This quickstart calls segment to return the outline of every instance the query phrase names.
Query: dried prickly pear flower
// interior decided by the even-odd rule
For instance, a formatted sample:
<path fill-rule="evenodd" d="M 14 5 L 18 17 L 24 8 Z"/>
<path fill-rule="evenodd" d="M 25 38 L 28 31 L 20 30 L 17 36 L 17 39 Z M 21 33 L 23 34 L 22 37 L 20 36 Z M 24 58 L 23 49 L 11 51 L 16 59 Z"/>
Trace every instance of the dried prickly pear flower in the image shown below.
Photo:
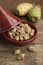
<path fill-rule="evenodd" d="M 20 23 L 20 19 L 15 16 L 9 12 L 4 9 L 4 8 L 0 6 L 0 33 L 6 32 L 7 31 L 13 27 L 19 24 Z"/>

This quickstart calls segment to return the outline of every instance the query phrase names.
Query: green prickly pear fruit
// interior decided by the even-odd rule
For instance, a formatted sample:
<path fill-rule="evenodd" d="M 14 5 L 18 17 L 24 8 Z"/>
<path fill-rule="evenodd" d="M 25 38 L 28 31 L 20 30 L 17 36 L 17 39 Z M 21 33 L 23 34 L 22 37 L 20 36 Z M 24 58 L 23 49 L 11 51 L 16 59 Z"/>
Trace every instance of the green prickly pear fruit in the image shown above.
<path fill-rule="evenodd" d="M 19 4 L 16 8 L 16 14 L 20 15 L 18 16 L 23 16 L 27 14 L 27 13 L 33 6 L 33 4 L 27 3 L 23 3 Z"/>
<path fill-rule="evenodd" d="M 28 13 L 28 16 L 29 20 L 33 22 L 38 22 L 36 21 L 40 20 L 41 16 L 41 6 L 39 5 L 34 6 Z"/>

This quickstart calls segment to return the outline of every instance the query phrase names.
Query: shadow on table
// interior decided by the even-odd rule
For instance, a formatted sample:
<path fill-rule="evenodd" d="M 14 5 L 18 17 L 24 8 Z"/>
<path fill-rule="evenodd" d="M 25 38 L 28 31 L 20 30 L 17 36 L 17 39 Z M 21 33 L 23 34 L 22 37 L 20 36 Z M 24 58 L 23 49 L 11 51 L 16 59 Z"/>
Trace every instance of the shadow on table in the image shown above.
<path fill-rule="evenodd" d="M 34 45 L 34 43 L 28 43 L 27 45 L 21 46 L 14 46 L 14 44 L 7 40 L 1 35 L 0 36 L 0 44 L 3 48 L 7 49 L 5 48 L 13 50 L 14 49 L 21 48 L 25 48 L 30 45 Z"/>

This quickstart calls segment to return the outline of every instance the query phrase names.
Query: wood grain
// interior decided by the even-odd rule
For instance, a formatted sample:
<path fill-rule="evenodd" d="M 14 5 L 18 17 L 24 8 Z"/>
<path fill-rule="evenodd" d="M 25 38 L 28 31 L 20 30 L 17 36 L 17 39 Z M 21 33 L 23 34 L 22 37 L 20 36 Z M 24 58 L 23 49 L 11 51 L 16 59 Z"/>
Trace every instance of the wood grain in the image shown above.
<path fill-rule="evenodd" d="M 21 47 L 17 47 L 12 44 L 10 43 L 12 42 L 10 42 L 5 39 L 4 38 L 1 34 L 0 37 L 0 65 L 43 65 L 43 19 L 40 20 L 40 21 L 35 24 L 33 24 L 37 27 L 38 31 L 38 35 L 36 39 L 31 43 L 30 43 L 25 46 Z M 0 5 L 1 5 L 7 9 L 9 11 L 13 13 L 14 12 L 17 5 L 18 4 L 22 2 L 24 2 L 24 0 L 0 0 Z M 18 48 L 22 50 L 26 55 L 26 57 L 22 60 L 17 61 L 16 58 L 15 54 L 14 56 L 13 54 L 13 50 L 18 49 Z M 40 4 L 42 8 L 42 19 L 43 17 L 43 0 L 36 0 L 38 1 L 34 0 L 25 0 L 25 2 L 35 3 L 36 4 Z M 36 49 L 35 53 L 28 52 L 26 49 L 29 45 L 36 45 Z M 24 22 L 26 19 L 27 18 L 23 18 Z"/>

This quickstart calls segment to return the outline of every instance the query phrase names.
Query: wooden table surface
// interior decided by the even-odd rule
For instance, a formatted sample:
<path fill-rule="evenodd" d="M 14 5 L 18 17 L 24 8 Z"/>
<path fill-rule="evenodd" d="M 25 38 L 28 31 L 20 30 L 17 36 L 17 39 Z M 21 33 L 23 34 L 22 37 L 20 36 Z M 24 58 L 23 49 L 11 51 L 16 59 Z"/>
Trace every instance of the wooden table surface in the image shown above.
<path fill-rule="evenodd" d="M 27 46 L 17 47 L 11 44 L 10 42 L 4 39 L 4 37 L 2 35 L 0 35 L 0 65 L 43 65 L 43 19 L 40 20 L 39 22 L 37 22 L 36 24 L 34 24 L 37 27 L 37 30 L 38 30 L 38 35 L 37 38 L 34 41 L 26 45 Z M 8 9 L 9 11 L 12 10 L 12 7 L 14 8 L 14 3 L 16 3 L 15 6 L 16 7 L 18 0 L 17 0 L 17 2 L 16 1 L 13 3 L 14 0 L 9 0 L 9 3 L 8 3 L 8 0 L 0 0 L 0 4 L 5 7 L 5 8 Z M 13 50 L 15 50 L 15 49 L 21 49 L 26 55 L 26 57 L 23 60 L 16 60 L 16 58 L 15 55 L 13 55 Z M 33 46 L 36 45 L 36 50 L 35 53 L 28 52 L 26 49 L 29 45 L 33 45 Z M 30 2 L 29 0 L 25 0 L 25 3 L 27 1 L 27 2 Z M 22 20 L 26 20 L 25 18 L 22 18 Z M 10 6 L 12 2 L 12 6 Z M 8 5 L 6 5 L 8 3 Z M 32 0 L 31 1 L 32 2 Z M 42 2 L 42 0 L 41 1 Z M 21 1 L 19 3 L 20 3 Z M 36 1 L 36 0 L 35 0 Z M 34 1 L 33 1 L 34 2 Z M 4 3 L 4 4 L 3 3 Z M 6 5 L 6 6 L 5 5 Z M 9 6 L 9 7 L 8 6 Z M 14 11 L 14 10 L 13 10 Z"/>

